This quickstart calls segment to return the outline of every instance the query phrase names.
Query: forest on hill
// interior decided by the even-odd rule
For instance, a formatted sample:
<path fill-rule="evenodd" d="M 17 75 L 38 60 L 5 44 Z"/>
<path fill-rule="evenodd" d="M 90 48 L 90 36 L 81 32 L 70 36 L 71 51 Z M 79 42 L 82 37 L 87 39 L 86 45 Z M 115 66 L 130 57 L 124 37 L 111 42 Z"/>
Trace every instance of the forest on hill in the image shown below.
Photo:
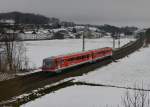
<path fill-rule="evenodd" d="M 13 21 L 17 24 L 47 24 L 51 22 L 57 22 L 60 20 L 56 18 L 50 18 L 43 15 L 31 13 L 27 13 L 17 12 L 9 12 L 7 13 L 0 13 L 0 20 L 15 20 Z"/>

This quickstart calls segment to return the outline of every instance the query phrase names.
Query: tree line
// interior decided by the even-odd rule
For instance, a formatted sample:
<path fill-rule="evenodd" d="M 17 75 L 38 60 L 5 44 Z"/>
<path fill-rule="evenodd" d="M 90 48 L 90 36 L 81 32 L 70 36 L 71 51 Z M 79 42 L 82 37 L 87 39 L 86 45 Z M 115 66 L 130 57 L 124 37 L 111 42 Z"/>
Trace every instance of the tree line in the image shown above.
<path fill-rule="evenodd" d="M 0 20 L 10 20 L 10 19 L 15 21 L 16 24 L 47 24 L 51 22 L 57 22 L 60 20 L 56 18 L 51 18 L 38 14 L 28 13 L 14 12 L 9 12 L 7 13 L 0 13 Z"/>
<path fill-rule="evenodd" d="M 105 25 L 99 26 L 98 27 L 100 30 L 111 33 L 111 34 L 120 33 L 124 33 L 126 35 L 132 35 L 134 31 L 135 31 L 139 28 L 132 26 L 134 27 L 130 26 L 132 27 L 127 26 L 123 27 L 119 27 L 106 24 Z"/>

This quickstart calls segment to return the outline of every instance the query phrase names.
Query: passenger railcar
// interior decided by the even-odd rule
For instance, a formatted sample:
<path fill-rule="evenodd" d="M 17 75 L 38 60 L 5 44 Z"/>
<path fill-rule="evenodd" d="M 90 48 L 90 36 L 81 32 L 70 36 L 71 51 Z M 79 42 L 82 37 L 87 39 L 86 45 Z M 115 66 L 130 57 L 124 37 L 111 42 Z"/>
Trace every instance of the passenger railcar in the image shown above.
<path fill-rule="evenodd" d="M 112 55 L 112 48 L 107 47 L 105 48 L 104 48 L 92 50 L 76 53 L 74 53 L 66 55 L 55 56 L 53 57 L 45 58 L 43 61 L 42 71 L 53 72 L 59 72 L 64 69 L 79 65 L 89 62 L 92 62 Z"/>
<path fill-rule="evenodd" d="M 107 48 L 103 48 L 94 50 L 92 50 L 93 59 L 92 57 L 93 62 L 95 60 L 101 59 L 108 56 L 112 56 L 112 48 L 106 47 Z"/>

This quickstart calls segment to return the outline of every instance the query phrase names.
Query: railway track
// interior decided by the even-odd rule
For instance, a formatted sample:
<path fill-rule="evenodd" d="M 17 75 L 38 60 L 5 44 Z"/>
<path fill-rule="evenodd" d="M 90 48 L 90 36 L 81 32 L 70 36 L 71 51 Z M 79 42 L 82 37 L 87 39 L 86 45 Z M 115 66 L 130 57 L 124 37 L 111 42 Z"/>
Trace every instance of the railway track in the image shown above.
<path fill-rule="evenodd" d="M 37 73 L 25 76 L 23 76 L 10 80 L 8 80 L 4 82 L 0 82 L 0 102 L 6 100 L 8 100 L 15 96 L 21 95 L 21 94 L 30 92 L 35 89 L 43 87 L 43 86 L 55 83 L 59 81 L 70 77 L 79 76 L 84 75 L 82 74 L 87 73 L 97 68 L 98 67 L 108 64 L 112 62 L 111 58 L 105 58 L 105 59 L 97 61 L 97 62 L 91 64 L 91 63 L 84 64 L 77 67 L 72 68 L 65 70 L 60 73 L 56 74 L 49 73 L 37 72 Z M 102 63 L 99 63 L 100 62 Z"/>

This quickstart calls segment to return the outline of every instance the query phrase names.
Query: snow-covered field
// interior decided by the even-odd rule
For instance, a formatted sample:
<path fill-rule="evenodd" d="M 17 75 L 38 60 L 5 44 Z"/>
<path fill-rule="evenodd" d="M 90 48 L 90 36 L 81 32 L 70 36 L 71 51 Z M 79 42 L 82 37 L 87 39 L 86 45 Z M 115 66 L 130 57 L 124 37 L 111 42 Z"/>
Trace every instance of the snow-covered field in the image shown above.
<path fill-rule="evenodd" d="M 117 107 L 120 102 L 122 102 L 121 97 L 120 95 L 124 96 L 125 89 L 117 89 L 113 88 L 99 87 L 81 86 L 71 86 L 66 88 L 44 96 L 43 97 L 30 102 L 26 104 L 21 106 L 22 107 Z"/>
<path fill-rule="evenodd" d="M 135 87 L 136 83 L 137 87 L 142 85 L 143 83 L 143 88 L 148 89 L 150 89 L 150 60 L 149 61 L 150 48 L 143 48 L 139 50 L 141 51 L 137 51 L 134 53 L 125 58 L 119 60 L 118 62 L 110 64 L 109 65 L 102 68 L 97 69 L 92 72 L 89 73 L 79 77 L 74 77 L 75 81 L 81 81 L 91 83 L 95 83 L 113 85 L 117 86 L 130 87 Z M 69 87 L 56 91 L 55 93 L 51 93 L 40 98 L 30 102 L 24 105 L 21 106 L 24 107 L 42 107 L 44 104 L 44 107 L 50 107 L 48 106 L 56 107 L 60 107 L 58 106 L 65 107 L 117 107 L 119 103 L 119 107 L 123 107 L 121 103 L 121 97 L 125 94 L 127 90 L 113 87 L 102 87 L 82 86 L 75 86 L 77 85 Z"/>
<path fill-rule="evenodd" d="M 30 63 L 29 63 L 31 67 L 40 67 L 42 64 L 42 60 L 47 57 L 54 56 L 62 54 L 66 54 L 69 53 L 82 51 L 82 39 L 67 39 L 63 40 L 55 40 L 39 41 L 28 41 L 24 42 L 24 43 L 27 48 L 27 56 L 29 59 Z M 87 50 L 99 48 L 106 47 L 111 47 L 113 46 L 113 42 L 112 38 L 106 37 L 108 38 L 92 39 L 86 39 L 85 42 L 85 49 Z M 125 39 L 121 39 L 121 46 L 134 39 L 130 38 L 123 38 Z M 118 42 L 116 39 L 116 49 L 118 46 Z"/>
<path fill-rule="evenodd" d="M 118 60 L 120 61 L 116 63 L 112 63 L 107 66 L 104 67 L 96 70 L 95 71 L 83 76 L 79 77 L 76 78 L 76 81 L 81 81 L 93 83 L 109 84 L 117 86 L 133 87 L 134 89 L 135 85 L 137 86 L 141 86 L 143 83 L 144 88 L 146 88 L 150 89 L 150 56 L 149 58 L 150 52 L 150 48 L 142 48 L 144 49 L 140 49 L 140 51 L 138 51 L 132 54 L 125 58 Z"/>

